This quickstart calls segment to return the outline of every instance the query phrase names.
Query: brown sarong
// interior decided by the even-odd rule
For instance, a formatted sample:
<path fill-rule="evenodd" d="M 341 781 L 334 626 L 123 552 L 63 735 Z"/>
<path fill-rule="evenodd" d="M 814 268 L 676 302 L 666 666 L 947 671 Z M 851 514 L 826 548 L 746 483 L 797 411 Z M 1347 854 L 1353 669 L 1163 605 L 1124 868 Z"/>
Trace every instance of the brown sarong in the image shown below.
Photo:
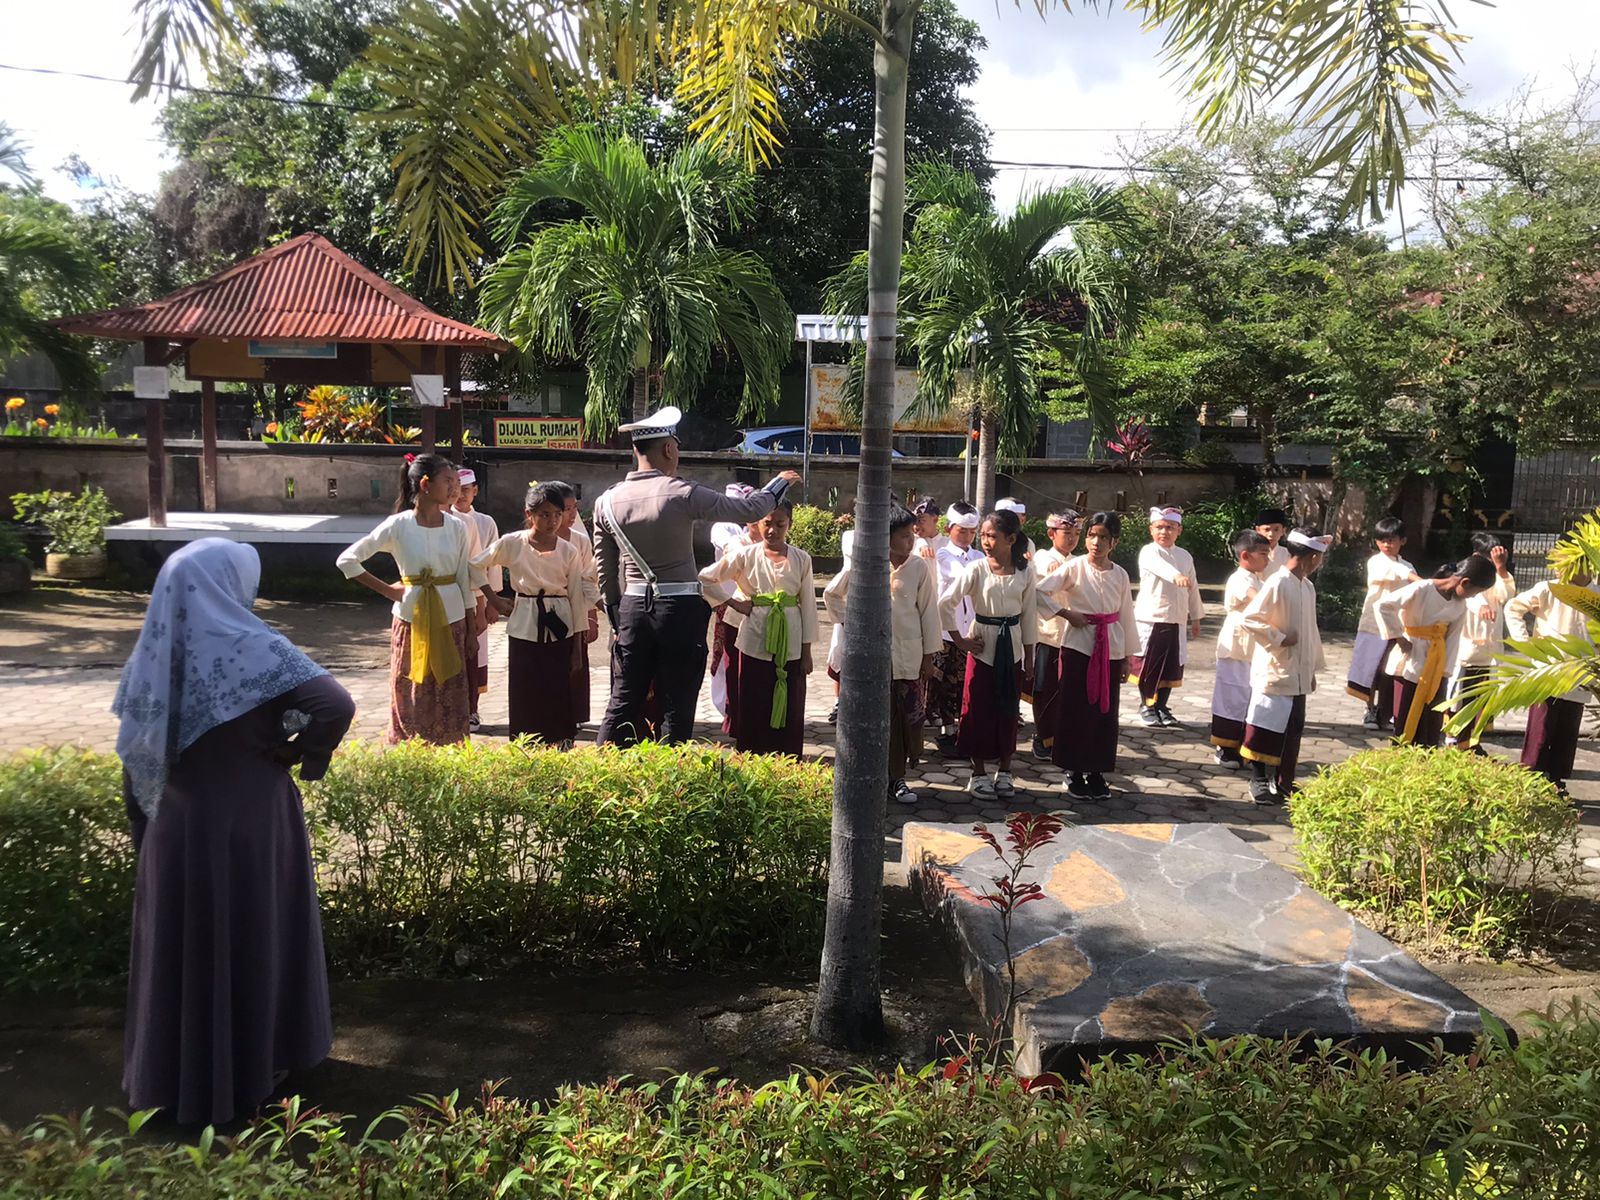
<path fill-rule="evenodd" d="M 420 738 L 433 744 L 444 745 L 464 741 L 468 738 L 473 682 L 470 672 L 463 670 L 441 683 L 430 675 L 421 683 L 413 683 L 409 677 L 411 662 L 411 624 L 395 617 L 391 626 L 391 716 L 388 740 L 391 744 L 411 738 Z M 469 632 L 468 621 L 464 619 L 451 624 L 450 630 L 462 662 L 468 663 L 476 637 Z"/>

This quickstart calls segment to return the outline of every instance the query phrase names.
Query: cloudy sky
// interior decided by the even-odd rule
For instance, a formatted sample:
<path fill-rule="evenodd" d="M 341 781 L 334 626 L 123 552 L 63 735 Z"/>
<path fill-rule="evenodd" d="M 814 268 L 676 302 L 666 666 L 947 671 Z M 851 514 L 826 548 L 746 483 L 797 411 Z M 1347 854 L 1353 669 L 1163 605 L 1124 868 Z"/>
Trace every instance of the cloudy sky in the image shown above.
<path fill-rule="evenodd" d="M 1108 16 L 1082 11 L 1039 18 L 1029 3 L 1022 12 L 1007 0 L 957 0 L 964 11 L 981 23 L 989 42 L 974 97 L 979 114 L 994 130 L 993 157 L 1013 162 L 1113 165 L 1121 161 L 1118 143 L 1138 140 L 1141 129 L 1157 134 L 1186 125 L 1193 113 L 1161 70 L 1156 39 L 1140 32 L 1137 21 L 1118 11 Z M 11 124 L 31 147 L 31 160 L 51 194 L 71 200 L 79 187 L 57 169 L 70 153 L 80 155 L 99 174 L 140 190 L 152 190 L 164 164 L 153 102 L 131 105 L 125 85 L 21 71 L 14 68 L 50 69 L 119 78 L 126 74 L 135 43 L 127 0 L 0 0 L 0 120 Z M 1471 104 L 1495 104 L 1529 78 L 1555 95 L 1566 89 L 1572 68 L 1587 69 L 1600 47 L 1600 4 L 1593 0 L 1505 0 L 1495 8 L 1468 0 L 1454 0 L 1452 12 L 1472 41 L 1464 47 L 1461 73 Z M 1001 203 L 1010 204 L 1023 189 L 1047 184 L 1055 173 L 1038 169 L 1003 169 L 996 185 Z"/>

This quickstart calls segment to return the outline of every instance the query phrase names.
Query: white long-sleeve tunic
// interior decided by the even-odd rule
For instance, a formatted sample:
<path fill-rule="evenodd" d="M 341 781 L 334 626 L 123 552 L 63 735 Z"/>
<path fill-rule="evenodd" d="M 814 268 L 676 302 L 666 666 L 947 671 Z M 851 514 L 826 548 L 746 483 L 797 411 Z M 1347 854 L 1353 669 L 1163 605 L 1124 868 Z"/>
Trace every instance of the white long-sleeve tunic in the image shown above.
<path fill-rule="evenodd" d="M 1252 656 L 1253 642 L 1242 626 L 1241 619 L 1245 610 L 1265 581 L 1265 575 L 1239 567 L 1230 576 L 1225 586 L 1224 597 L 1224 621 L 1218 635 L 1216 657 L 1220 660 L 1249 662 Z"/>
<path fill-rule="evenodd" d="M 404 579 L 420 577 L 425 571 L 433 572 L 447 621 L 454 624 L 476 608 L 475 592 L 481 577 L 472 569 L 470 557 L 471 534 L 464 522 L 447 513 L 439 527 L 427 527 L 418 523 L 415 510 L 405 510 L 384 520 L 371 533 L 351 544 L 337 556 L 336 562 L 344 577 L 354 579 L 366 570 L 365 562 L 378 553 L 388 553 L 395 560 L 405 591 L 401 599 L 391 607 L 394 617 L 411 624 L 422 589 L 414 585 L 404 585 Z"/>
<path fill-rule="evenodd" d="M 541 637 L 538 625 L 539 597 L 542 592 L 545 611 L 559 617 L 571 636 L 587 629 L 588 605 L 584 591 L 582 554 L 573 542 L 557 538 L 553 550 L 541 551 L 532 544 L 530 530 L 520 530 L 500 537 L 474 561 L 479 568 L 504 567 L 516 594 L 515 606 L 507 624 L 507 635 L 529 641 L 551 640 Z"/>
<path fill-rule="evenodd" d="M 1316 674 L 1326 666 L 1316 615 L 1316 589 L 1309 579 L 1298 578 L 1286 567 L 1269 576 L 1241 616 L 1240 625 L 1253 642 L 1250 674 L 1252 691 L 1268 695 L 1308 695 L 1316 690 Z M 1283 645 L 1289 633 L 1297 635 L 1294 646 Z"/>
<path fill-rule="evenodd" d="M 1045 577 L 1038 585 L 1040 611 L 1055 609 L 1083 614 L 1118 613 L 1118 620 L 1106 626 L 1109 656 L 1114 661 L 1126 658 L 1136 649 L 1135 604 L 1131 580 L 1125 569 L 1113 562 L 1102 569 L 1095 566 L 1088 556 L 1073 556 L 1064 570 Z M 1074 627 L 1062 618 L 1065 625 L 1062 647 L 1092 657 L 1096 634 L 1094 626 Z"/>
<path fill-rule="evenodd" d="M 898 568 L 891 566 L 890 581 L 891 652 L 892 678 L 896 680 L 916 680 L 920 675 L 923 656 L 937 653 L 943 643 L 935 568 L 932 561 L 913 554 Z M 838 630 L 842 628 L 846 619 L 851 573 L 848 563 L 833 578 L 823 592 L 823 601 Z"/>
<path fill-rule="evenodd" d="M 1360 619 L 1358 625 L 1358 633 L 1380 635 L 1380 629 L 1375 613 L 1375 605 L 1387 596 L 1407 586 L 1413 581 L 1414 569 L 1409 562 L 1401 558 L 1391 558 L 1379 551 L 1369 558 L 1366 565 L 1367 587 Z"/>
<path fill-rule="evenodd" d="M 1460 631 L 1466 616 L 1466 601 L 1442 595 L 1432 580 L 1421 580 L 1386 594 L 1373 606 L 1379 635 L 1387 639 L 1407 637 L 1410 642 L 1409 652 L 1398 645 L 1392 647 L 1383 668 L 1391 675 L 1414 683 L 1420 681 L 1426 664 L 1430 642 L 1407 634 L 1405 630 L 1444 624 L 1444 677 L 1448 678 L 1454 671 Z"/>
<path fill-rule="evenodd" d="M 1069 557 L 1052 548 L 1036 552 L 1029 565 L 1035 576 L 1036 593 L 1056 590 L 1049 585 L 1057 582 L 1051 577 L 1064 574 L 1070 561 Z M 1063 616 L 1051 615 L 1050 605 L 1040 604 L 1037 611 L 1038 633 L 1038 644 L 1061 648 L 1068 624 Z"/>
<path fill-rule="evenodd" d="M 1140 581 L 1135 607 L 1136 619 L 1142 622 L 1188 624 L 1200 620 L 1204 614 L 1204 607 L 1198 587 L 1192 555 L 1179 545 L 1166 550 L 1151 541 L 1141 549 L 1138 558 Z M 1180 587 L 1173 581 L 1181 576 L 1187 577 L 1191 585 L 1186 588 Z"/>
<path fill-rule="evenodd" d="M 1557 599 L 1548 581 L 1542 581 L 1506 602 L 1504 611 L 1508 637 L 1514 640 L 1527 640 L 1530 621 L 1533 638 L 1555 636 L 1589 638 L 1587 619 L 1583 613 Z M 1579 687 L 1568 691 L 1561 699 L 1588 704 L 1594 697 L 1586 688 Z M 1586 588 L 1592 593 L 1600 594 L 1594 583 Z"/>
<path fill-rule="evenodd" d="M 1490 666 L 1504 647 L 1504 608 L 1516 594 L 1515 579 L 1508 573 L 1497 576 L 1494 586 L 1466 600 L 1466 616 L 1458 637 L 1456 661 L 1457 668 Z"/>
<path fill-rule="evenodd" d="M 755 544 L 732 551 L 698 573 L 709 604 L 722 604 L 734 594 L 734 585 L 750 598 L 782 590 L 797 597 L 797 606 L 781 610 L 788 625 L 788 662 L 799 659 L 803 647 L 817 641 L 819 626 L 812 560 L 808 553 L 790 545 L 781 564 L 767 555 L 765 544 Z M 768 662 L 773 657 L 766 647 L 766 628 L 774 609 L 758 605 L 739 627 L 736 644 L 739 652 Z"/>
<path fill-rule="evenodd" d="M 1027 567 L 1002 574 L 993 570 L 986 556 L 962 568 L 940 595 L 941 621 L 944 629 L 981 639 L 982 645 L 975 657 L 992 667 L 1001 627 L 977 622 L 976 617 L 1019 617 L 1018 623 L 1003 630 L 1011 641 L 1015 663 L 1025 663 L 1037 641 L 1035 577 Z M 963 601 L 970 601 L 974 616 L 967 628 L 962 627 Z"/>

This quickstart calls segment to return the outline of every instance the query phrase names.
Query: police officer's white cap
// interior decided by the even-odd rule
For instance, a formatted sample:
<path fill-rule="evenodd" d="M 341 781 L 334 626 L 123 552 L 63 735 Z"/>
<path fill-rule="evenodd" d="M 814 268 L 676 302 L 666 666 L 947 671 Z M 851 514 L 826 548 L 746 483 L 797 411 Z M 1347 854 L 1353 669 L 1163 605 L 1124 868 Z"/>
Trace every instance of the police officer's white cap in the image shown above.
<path fill-rule="evenodd" d="M 627 432 L 634 443 L 676 436 L 676 429 L 682 417 L 681 411 L 676 407 L 667 405 L 643 420 L 618 426 L 620 432 Z"/>

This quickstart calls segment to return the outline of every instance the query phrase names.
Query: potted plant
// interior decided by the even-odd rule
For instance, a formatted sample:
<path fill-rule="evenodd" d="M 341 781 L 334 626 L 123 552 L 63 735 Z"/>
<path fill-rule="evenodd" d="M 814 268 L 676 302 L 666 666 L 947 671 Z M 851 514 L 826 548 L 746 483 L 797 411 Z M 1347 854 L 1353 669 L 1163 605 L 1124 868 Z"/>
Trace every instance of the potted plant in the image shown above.
<path fill-rule="evenodd" d="M 26 546 L 20 537 L 8 529 L 0 529 L 0 595 L 14 594 L 28 590 L 32 585 L 32 566 L 28 558 Z"/>
<path fill-rule="evenodd" d="M 105 526 L 122 514 L 114 510 L 101 489 L 91 486 L 77 494 L 55 491 L 16 494 L 11 497 L 19 520 L 34 522 L 44 526 L 49 535 L 46 551 L 46 573 L 52 577 L 74 580 L 98 579 L 106 572 Z"/>

